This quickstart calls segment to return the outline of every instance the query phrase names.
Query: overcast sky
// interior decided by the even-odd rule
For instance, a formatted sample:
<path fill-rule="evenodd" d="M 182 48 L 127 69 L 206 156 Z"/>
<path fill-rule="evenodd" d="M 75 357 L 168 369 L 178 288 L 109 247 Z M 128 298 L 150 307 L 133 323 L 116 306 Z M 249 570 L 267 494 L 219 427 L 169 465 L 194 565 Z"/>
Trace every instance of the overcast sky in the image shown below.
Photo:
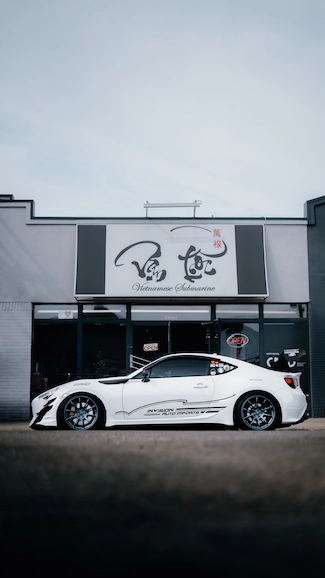
<path fill-rule="evenodd" d="M 0 0 L 0 193 L 35 201 L 35 216 L 141 217 L 145 215 L 144 203 L 203 201 L 196 213 L 198 217 L 303 217 L 306 200 L 325 195 L 324 163 L 325 143 L 325 0 Z M 163 216 L 171 213 L 156 209 L 151 211 L 151 216 Z M 180 216 L 192 215 L 192 209 L 177 209 Z"/>

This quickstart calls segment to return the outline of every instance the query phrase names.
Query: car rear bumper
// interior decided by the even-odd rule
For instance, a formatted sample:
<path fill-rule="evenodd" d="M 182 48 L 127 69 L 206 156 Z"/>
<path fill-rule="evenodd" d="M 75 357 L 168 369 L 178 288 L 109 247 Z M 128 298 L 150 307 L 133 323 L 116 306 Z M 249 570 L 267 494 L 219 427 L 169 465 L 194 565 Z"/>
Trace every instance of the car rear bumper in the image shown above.
<path fill-rule="evenodd" d="M 307 408 L 305 412 L 299 421 L 295 423 L 301 423 L 307 420 L 310 416 L 309 410 Z"/>

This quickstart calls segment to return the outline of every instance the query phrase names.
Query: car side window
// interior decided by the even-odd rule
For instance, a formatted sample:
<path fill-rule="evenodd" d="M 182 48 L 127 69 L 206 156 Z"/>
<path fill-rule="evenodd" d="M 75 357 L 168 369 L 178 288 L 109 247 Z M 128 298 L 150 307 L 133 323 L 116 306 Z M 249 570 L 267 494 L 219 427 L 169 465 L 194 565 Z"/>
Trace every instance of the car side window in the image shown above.
<path fill-rule="evenodd" d="M 218 359 L 212 359 L 214 360 L 210 360 L 210 372 L 209 370 L 210 375 L 218 375 L 231 372 L 232 371 L 238 367 L 234 365 L 229 363 L 226 363 Z"/>
<path fill-rule="evenodd" d="M 209 368 L 210 364 L 209 359 L 190 357 L 183 357 L 175 359 L 170 359 L 159 362 L 150 369 L 150 378 L 162 378 L 207 375 L 209 374 Z"/>

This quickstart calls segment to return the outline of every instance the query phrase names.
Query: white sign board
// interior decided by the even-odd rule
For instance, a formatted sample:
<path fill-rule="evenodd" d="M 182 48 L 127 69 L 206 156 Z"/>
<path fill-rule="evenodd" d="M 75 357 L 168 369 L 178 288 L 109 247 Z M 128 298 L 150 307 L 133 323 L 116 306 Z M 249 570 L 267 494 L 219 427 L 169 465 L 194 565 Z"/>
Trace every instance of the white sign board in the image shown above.
<path fill-rule="evenodd" d="M 139 297 L 149 296 L 166 297 L 189 297 L 237 294 L 236 258 L 234 228 L 232 224 L 216 228 L 196 225 L 171 226 L 160 224 L 154 227 L 152 225 L 144 226 L 130 225 L 117 228 L 109 228 L 107 232 L 106 259 L 106 294 L 112 296 L 133 295 Z"/>
<path fill-rule="evenodd" d="M 212 221 L 207 224 L 194 221 L 193 224 L 154 222 L 138 223 L 91 226 L 78 225 L 76 272 L 76 296 L 94 296 L 140 298 L 182 298 L 258 296 L 267 296 L 267 289 L 264 250 L 263 225 L 245 225 L 219 224 Z"/>

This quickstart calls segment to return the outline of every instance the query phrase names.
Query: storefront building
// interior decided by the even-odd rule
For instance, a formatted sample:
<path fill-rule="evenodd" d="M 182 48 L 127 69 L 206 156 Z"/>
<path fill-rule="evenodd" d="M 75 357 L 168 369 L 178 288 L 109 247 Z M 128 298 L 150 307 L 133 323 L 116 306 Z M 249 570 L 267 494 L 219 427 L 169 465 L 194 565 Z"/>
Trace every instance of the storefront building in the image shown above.
<path fill-rule="evenodd" d="M 124 374 L 162 355 L 172 352 L 216 352 L 269 367 L 286 351 L 292 371 L 302 371 L 302 386 L 310 396 L 310 414 L 315 417 L 325 416 L 325 386 L 323 378 L 325 329 L 325 266 L 323 262 L 325 223 L 325 197 L 307 201 L 304 219 L 271 219 L 180 218 L 138 218 L 134 219 L 86 218 L 52 218 L 34 217 L 34 201 L 15 200 L 12 196 L 1 195 L 0 200 L 0 261 L 1 265 L 0 308 L 1 371 L 0 376 L 0 420 L 27 420 L 30 415 L 30 399 L 44 390 L 77 377 L 92 377 Z"/>

